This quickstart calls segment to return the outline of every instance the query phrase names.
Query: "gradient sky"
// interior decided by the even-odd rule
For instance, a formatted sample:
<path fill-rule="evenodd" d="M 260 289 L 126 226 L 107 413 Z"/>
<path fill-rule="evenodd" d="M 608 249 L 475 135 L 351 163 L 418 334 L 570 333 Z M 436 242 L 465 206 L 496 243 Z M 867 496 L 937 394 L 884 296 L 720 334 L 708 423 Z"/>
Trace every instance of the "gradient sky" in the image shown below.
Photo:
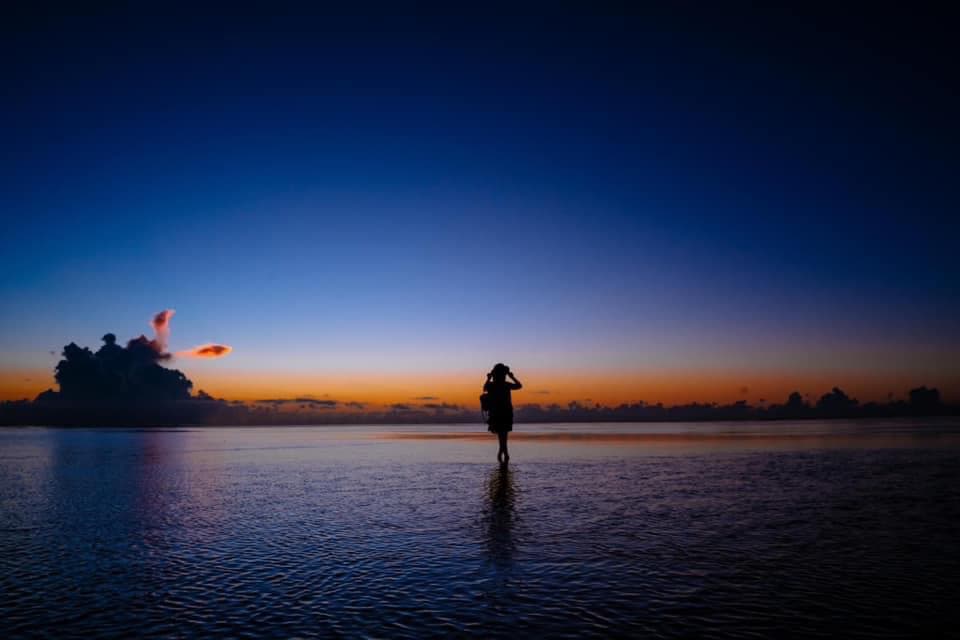
<path fill-rule="evenodd" d="M 58 351 L 69 341 L 96 347 L 107 330 L 124 340 L 146 332 L 153 312 L 174 307 L 171 346 L 177 350 L 212 341 L 233 345 L 232 355 L 215 361 L 177 363 L 200 387 L 231 399 L 325 394 L 340 399 L 397 401 L 425 395 L 473 403 L 484 373 L 497 360 L 511 364 L 531 391 L 520 401 L 781 399 L 794 388 L 817 396 L 836 383 L 869 399 L 928 383 L 956 400 L 960 391 L 960 300 L 958 296 L 958 77 L 948 65 L 954 46 L 946 22 L 933 15 L 738 13 L 694 9 L 638 15 L 415 18 L 185 14 L 60 16 L 7 15 L 3 27 L 2 271 L 0 277 L 0 398 L 25 397 L 49 386 Z"/>

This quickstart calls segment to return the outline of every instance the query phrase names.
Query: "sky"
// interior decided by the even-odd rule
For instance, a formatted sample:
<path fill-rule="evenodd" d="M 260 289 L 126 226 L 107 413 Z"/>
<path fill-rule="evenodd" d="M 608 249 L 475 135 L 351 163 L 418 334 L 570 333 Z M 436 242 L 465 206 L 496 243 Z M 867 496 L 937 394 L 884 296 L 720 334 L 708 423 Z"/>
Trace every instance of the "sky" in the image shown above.
<path fill-rule="evenodd" d="M 0 170 L 0 399 L 29 397 L 50 386 L 59 351 L 70 341 L 96 348 L 108 330 L 125 340 L 147 332 L 154 313 L 172 307 L 171 349 L 217 341 L 234 349 L 217 360 L 173 360 L 201 389 L 228 399 L 298 396 L 387 403 L 426 397 L 472 403 L 494 362 L 508 362 L 527 387 L 520 402 L 782 400 L 793 389 L 817 396 L 837 384 L 864 399 L 884 399 L 925 383 L 960 401 L 960 301 L 958 297 L 957 78 L 947 63 L 955 47 L 942 15 L 908 13 L 790 13 L 773 9 L 730 10 L 681 3 L 648 13 L 405 16 L 272 13 L 124 13 L 115 9 L 74 15 L 12 14 L 2 20 L 3 145 Z"/>

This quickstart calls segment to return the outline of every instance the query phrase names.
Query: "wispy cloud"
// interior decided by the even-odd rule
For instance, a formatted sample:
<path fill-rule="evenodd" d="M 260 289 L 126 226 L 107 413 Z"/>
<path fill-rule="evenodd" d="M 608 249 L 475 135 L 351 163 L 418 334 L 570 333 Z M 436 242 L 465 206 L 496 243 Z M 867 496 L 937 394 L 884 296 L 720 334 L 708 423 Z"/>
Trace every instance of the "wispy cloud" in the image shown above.
<path fill-rule="evenodd" d="M 277 406 L 288 404 L 298 404 L 311 406 L 315 408 L 328 409 L 336 408 L 339 403 L 335 400 L 322 400 L 309 397 L 296 397 L 294 398 L 283 398 L 261 399 L 254 401 L 257 404 L 269 404 Z"/>
<path fill-rule="evenodd" d="M 459 411 L 465 409 L 460 405 L 447 403 L 426 403 L 422 405 L 423 408 L 432 410 L 437 411 Z"/>

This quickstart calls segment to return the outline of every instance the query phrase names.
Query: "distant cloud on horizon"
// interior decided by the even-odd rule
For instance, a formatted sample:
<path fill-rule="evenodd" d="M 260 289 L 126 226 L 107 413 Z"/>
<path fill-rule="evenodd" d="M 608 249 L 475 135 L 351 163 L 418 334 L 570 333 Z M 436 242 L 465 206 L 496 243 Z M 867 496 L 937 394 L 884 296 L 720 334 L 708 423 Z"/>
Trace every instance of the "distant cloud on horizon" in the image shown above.
<path fill-rule="evenodd" d="M 253 404 L 271 404 L 277 406 L 288 404 L 310 405 L 316 408 L 329 409 L 336 408 L 340 403 L 335 400 L 321 400 L 310 397 L 296 397 L 292 398 L 284 398 L 262 399 L 255 400 Z"/>
<path fill-rule="evenodd" d="M 438 411 L 459 411 L 466 410 L 466 408 L 460 405 L 456 404 L 447 403 L 426 403 L 422 405 L 423 408 Z"/>

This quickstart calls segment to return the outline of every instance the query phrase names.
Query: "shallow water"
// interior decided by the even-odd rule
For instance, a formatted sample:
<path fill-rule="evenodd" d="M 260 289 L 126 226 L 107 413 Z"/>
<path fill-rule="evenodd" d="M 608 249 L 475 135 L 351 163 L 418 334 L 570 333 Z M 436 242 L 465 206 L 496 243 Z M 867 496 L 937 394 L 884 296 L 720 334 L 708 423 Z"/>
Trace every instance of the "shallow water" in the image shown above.
<path fill-rule="evenodd" d="M 902 637 L 932 630 L 950 618 L 960 581 L 960 428 L 953 422 L 886 421 L 869 423 L 820 422 L 635 425 L 519 425 L 512 439 L 509 470 L 494 464 L 495 440 L 476 426 L 264 428 L 212 428 L 176 430 L 0 429 L 0 629 L 4 636 L 214 636 L 235 637 L 509 635 L 679 637 L 855 636 Z"/>

